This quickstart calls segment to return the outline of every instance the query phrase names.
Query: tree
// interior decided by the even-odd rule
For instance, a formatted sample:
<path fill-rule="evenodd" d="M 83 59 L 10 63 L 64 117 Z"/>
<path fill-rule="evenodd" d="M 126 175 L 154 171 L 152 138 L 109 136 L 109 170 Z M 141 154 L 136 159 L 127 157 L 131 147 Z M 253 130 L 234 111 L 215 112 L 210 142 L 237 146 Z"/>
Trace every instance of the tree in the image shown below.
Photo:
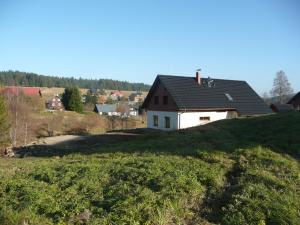
<path fill-rule="evenodd" d="M 269 94 L 267 93 L 269 92 L 263 92 L 262 97 L 261 95 L 262 99 L 266 102 L 264 103 L 271 104 L 271 99 Z"/>
<path fill-rule="evenodd" d="M 270 92 L 271 96 L 277 98 L 277 101 L 282 104 L 287 100 L 288 95 L 292 94 L 293 93 L 293 89 L 292 89 L 287 77 L 284 71 L 280 70 L 281 71 L 278 71 L 275 78 L 274 79 L 273 84 L 273 88 Z"/>
<path fill-rule="evenodd" d="M 69 88 L 65 88 L 65 90 L 62 96 L 62 103 L 63 103 L 66 110 L 75 111 L 81 113 L 83 112 L 83 105 L 81 95 L 79 90 L 78 87 L 67 87 Z"/>
<path fill-rule="evenodd" d="M 136 90 L 141 90 L 148 91 L 150 88 L 150 86 L 143 83 L 131 83 L 124 81 L 120 81 L 108 79 L 101 79 L 97 80 L 89 79 L 81 79 L 83 78 L 76 79 L 72 76 L 71 78 L 46 76 L 36 74 L 17 71 L 0 71 L 0 83 L 7 86 L 15 85 L 20 86 L 24 86 L 43 87 L 41 86 L 50 87 L 60 87 L 77 86 L 81 88 L 86 88 L 88 89 L 93 88 L 100 89 L 100 95 L 107 95 L 103 89 L 111 89 L 109 90 L 119 89 L 131 91 Z"/>
<path fill-rule="evenodd" d="M 84 97 L 86 97 L 85 102 L 85 104 L 97 104 L 98 103 L 98 99 L 97 96 L 93 95 L 90 94 L 90 93 L 86 93 L 88 94 Z"/>
<path fill-rule="evenodd" d="M 9 142 L 9 124 L 8 115 L 4 99 L 1 95 L 0 98 L 0 135 L 0 150 L 1 148 L 1 147 L 5 147 Z"/>
<path fill-rule="evenodd" d="M 100 95 L 106 95 L 106 93 L 102 88 L 99 92 Z"/>
<path fill-rule="evenodd" d="M 110 97 L 109 96 L 106 100 L 106 104 L 114 104 L 118 101 L 116 100 L 114 100 Z"/>

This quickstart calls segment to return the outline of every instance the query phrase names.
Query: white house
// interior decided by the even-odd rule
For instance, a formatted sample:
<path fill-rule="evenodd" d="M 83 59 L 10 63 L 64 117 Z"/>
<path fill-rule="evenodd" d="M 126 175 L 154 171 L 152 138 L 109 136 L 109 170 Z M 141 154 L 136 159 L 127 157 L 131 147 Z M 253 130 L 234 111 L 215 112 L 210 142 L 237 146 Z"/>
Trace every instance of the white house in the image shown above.
<path fill-rule="evenodd" d="M 142 106 L 147 112 L 147 124 L 148 128 L 171 130 L 181 129 L 196 126 L 223 119 L 235 118 L 239 116 L 247 116 L 271 113 L 271 111 L 261 98 L 257 94 L 245 81 L 229 80 L 205 78 L 201 78 L 198 71 L 195 77 L 189 77 L 162 75 L 157 76 Z"/>
<path fill-rule="evenodd" d="M 94 110 L 94 112 L 98 113 L 100 115 L 117 116 L 121 116 L 121 113 L 117 111 L 117 105 L 115 104 L 96 104 Z"/>

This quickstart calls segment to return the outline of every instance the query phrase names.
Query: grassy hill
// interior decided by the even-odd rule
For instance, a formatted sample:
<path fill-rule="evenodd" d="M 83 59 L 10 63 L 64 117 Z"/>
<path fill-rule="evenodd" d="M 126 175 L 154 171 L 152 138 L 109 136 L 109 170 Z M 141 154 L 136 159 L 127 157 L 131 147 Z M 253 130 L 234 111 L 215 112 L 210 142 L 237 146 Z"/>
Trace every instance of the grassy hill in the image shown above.
<path fill-rule="evenodd" d="M 30 224 L 82 224 L 90 213 L 91 215 L 86 224 L 289 224 L 299 224 L 300 218 L 300 113 L 290 113 L 286 114 L 220 121 L 199 127 L 180 131 L 143 135 L 137 137 L 133 140 L 107 144 L 96 147 L 90 146 L 80 149 L 58 149 L 43 155 L 43 150 L 31 157 L 16 159 L 0 159 L 0 224 L 17 224 L 26 221 Z"/>

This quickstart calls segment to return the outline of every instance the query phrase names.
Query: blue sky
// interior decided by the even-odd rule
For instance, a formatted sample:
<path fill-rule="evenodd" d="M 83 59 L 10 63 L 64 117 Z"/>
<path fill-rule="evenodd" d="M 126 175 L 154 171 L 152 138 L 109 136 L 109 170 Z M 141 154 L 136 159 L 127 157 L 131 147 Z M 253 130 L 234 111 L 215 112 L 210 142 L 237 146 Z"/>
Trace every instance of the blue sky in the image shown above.
<path fill-rule="evenodd" d="M 57 0 L 0 0 L 0 70 L 18 70 L 48 75 L 81 77 L 88 78 L 108 78 L 138 82 L 152 83 L 157 74 L 168 74 L 192 76 L 197 68 L 202 68 L 202 76 L 217 78 L 246 80 L 260 94 L 271 89 L 274 76 L 279 69 L 285 71 L 295 91 L 300 91 L 300 1 L 294 0 L 262 0 L 240 1 L 229 0 L 225 1 L 207 0 L 208 1 L 174 0 L 123 1 Z"/>

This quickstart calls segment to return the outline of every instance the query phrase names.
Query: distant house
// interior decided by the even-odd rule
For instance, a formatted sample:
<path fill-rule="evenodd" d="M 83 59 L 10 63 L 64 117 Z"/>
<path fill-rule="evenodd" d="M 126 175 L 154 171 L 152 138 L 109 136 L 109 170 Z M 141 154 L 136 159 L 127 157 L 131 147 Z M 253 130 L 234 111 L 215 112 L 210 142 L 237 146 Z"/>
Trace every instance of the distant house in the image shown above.
<path fill-rule="evenodd" d="M 46 101 L 46 109 L 51 110 L 58 110 L 62 111 L 64 108 L 60 98 L 57 96 L 55 96 L 49 100 Z"/>
<path fill-rule="evenodd" d="M 295 110 L 300 111 L 300 92 L 299 92 L 291 98 L 288 102 L 287 104 L 291 104 L 294 108 Z"/>
<path fill-rule="evenodd" d="M 138 92 L 134 93 L 133 93 L 129 95 L 129 101 L 136 102 L 137 103 L 138 102 L 142 102 L 144 100 L 143 95 L 142 93 Z"/>
<path fill-rule="evenodd" d="M 115 101 L 118 100 L 120 100 L 121 97 L 123 97 L 123 93 L 119 90 L 113 90 L 115 91 L 111 91 L 110 96 L 111 99 Z"/>
<path fill-rule="evenodd" d="M 274 104 L 274 103 L 270 105 L 270 109 L 271 108 L 273 112 L 278 113 L 287 112 L 294 111 L 294 109 L 292 105 L 290 104 Z"/>
<path fill-rule="evenodd" d="M 12 96 L 16 96 L 22 93 L 25 95 L 30 96 L 42 96 L 41 90 L 39 88 L 35 87 L 28 87 L 12 86 L 8 86 L 1 89 L 1 94 L 6 95 Z"/>
<path fill-rule="evenodd" d="M 233 118 L 241 116 L 247 116 L 267 114 L 272 112 L 266 104 L 252 88 L 244 81 L 204 78 L 201 78 L 200 74 L 198 71 L 195 77 L 189 77 L 162 75 L 158 75 L 155 80 L 142 106 L 147 111 L 147 124 L 148 128 L 168 130 L 181 129 L 205 124 L 217 120 Z"/>
<path fill-rule="evenodd" d="M 100 115 L 117 116 L 119 116 L 122 114 L 119 112 L 117 112 L 117 104 L 96 104 L 94 110 L 94 112 L 98 113 Z"/>
<path fill-rule="evenodd" d="M 123 114 L 121 115 L 127 117 L 132 117 L 132 116 L 134 117 L 139 115 L 139 106 L 137 105 L 133 102 L 122 102 L 124 103 L 120 103 L 118 107 L 119 111 Z"/>
<path fill-rule="evenodd" d="M 129 116 L 138 116 L 139 114 L 139 107 L 135 106 L 130 106 L 129 104 Z"/>
<path fill-rule="evenodd" d="M 91 88 L 88 90 L 89 94 L 94 95 L 98 94 L 99 90 L 100 89 L 95 88 Z"/>

